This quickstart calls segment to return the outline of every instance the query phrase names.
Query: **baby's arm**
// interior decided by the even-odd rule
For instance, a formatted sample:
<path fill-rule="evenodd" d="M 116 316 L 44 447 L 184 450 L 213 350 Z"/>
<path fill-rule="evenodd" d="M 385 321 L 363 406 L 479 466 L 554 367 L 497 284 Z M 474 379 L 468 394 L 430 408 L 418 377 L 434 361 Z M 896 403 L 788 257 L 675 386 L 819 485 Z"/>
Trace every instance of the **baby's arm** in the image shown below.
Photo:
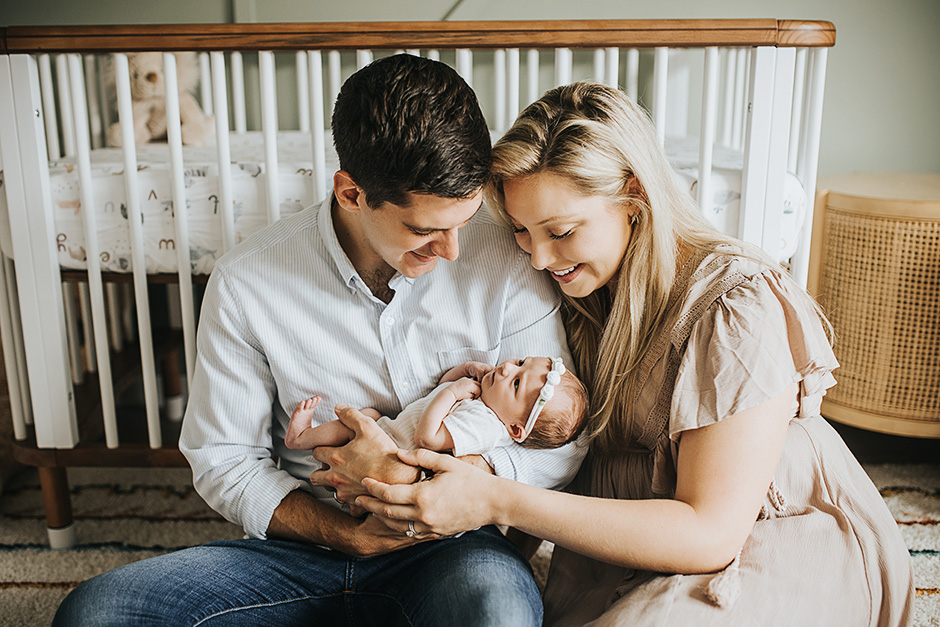
<path fill-rule="evenodd" d="M 484 362 L 468 361 L 449 370 L 440 378 L 439 383 L 451 382 L 466 377 L 479 382 L 483 376 L 493 370 L 495 367 Z"/>
<path fill-rule="evenodd" d="M 453 440 L 443 421 L 454 405 L 459 401 L 479 397 L 480 393 L 480 385 L 472 379 L 464 377 L 457 380 L 437 392 L 424 411 L 419 421 L 415 436 L 415 443 L 417 447 L 438 451 L 452 450 L 454 446 Z"/>
<path fill-rule="evenodd" d="M 292 414 L 285 440 L 285 445 L 292 449 L 310 449 L 320 446 L 340 446 L 350 441 L 354 434 L 338 420 L 333 420 L 315 427 L 311 427 L 313 414 L 321 399 L 318 395 L 299 403 Z M 366 408 L 362 412 L 375 419 L 381 416 L 375 409 Z"/>

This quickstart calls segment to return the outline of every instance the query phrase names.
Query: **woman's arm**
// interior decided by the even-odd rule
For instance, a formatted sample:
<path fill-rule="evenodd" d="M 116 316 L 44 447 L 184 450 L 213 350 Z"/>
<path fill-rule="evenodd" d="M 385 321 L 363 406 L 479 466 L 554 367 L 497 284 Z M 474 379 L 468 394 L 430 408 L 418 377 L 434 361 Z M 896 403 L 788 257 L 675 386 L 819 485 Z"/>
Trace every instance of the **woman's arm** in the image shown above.
<path fill-rule="evenodd" d="M 792 386 L 767 402 L 709 426 L 683 433 L 679 448 L 677 493 L 674 500 L 629 500 L 586 497 L 540 489 L 468 469 L 459 462 L 423 450 L 402 454 L 405 461 L 433 469 L 434 479 L 411 486 L 392 486 L 369 480 L 363 482 L 373 497 L 360 497 L 357 502 L 382 517 L 394 528 L 404 530 L 408 520 L 417 520 L 416 529 L 446 535 L 488 524 L 508 525 L 590 557 L 610 563 L 659 572 L 694 573 L 715 571 L 727 565 L 740 549 L 751 530 L 781 454 L 789 420 L 794 390 Z"/>

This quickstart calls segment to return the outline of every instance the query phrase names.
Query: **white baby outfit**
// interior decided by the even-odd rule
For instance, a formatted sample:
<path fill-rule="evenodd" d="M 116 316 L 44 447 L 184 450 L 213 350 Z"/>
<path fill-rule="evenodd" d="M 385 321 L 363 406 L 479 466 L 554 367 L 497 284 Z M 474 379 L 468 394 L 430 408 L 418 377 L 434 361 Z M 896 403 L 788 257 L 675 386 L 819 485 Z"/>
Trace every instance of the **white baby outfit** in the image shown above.
<path fill-rule="evenodd" d="M 478 399 L 466 399 L 458 402 L 453 406 L 445 417 L 444 422 L 454 442 L 454 456 L 460 456 L 484 453 L 496 447 L 507 446 L 514 443 L 505 426 L 491 409 Z M 378 425 L 389 434 L 400 448 L 411 450 L 415 448 L 415 434 L 421 417 L 430 402 L 438 392 L 454 382 L 447 382 L 438 386 L 427 395 L 407 405 L 394 420 L 385 415 L 377 421 Z"/>

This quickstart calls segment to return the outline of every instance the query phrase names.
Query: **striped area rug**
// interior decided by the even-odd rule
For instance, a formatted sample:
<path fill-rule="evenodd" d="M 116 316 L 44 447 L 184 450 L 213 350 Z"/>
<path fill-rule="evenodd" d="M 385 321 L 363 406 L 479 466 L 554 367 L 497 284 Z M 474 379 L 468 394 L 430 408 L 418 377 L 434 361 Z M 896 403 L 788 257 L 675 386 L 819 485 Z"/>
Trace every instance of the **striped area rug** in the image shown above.
<path fill-rule="evenodd" d="M 69 469 L 73 508 L 76 521 L 77 546 L 72 550 L 54 551 L 47 548 L 38 480 L 32 471 L 21 475 L 7 486 L 0 501 L 0 622 L 8 627 L 49 625 L 58 604 L 77 583 L 106 570 L 141 559 L 217 539 L 242 537 L 241 530 L 213 513 L 193 490 L 188 469 Z M 866 465 L 866 468 L 894 515 L 911 552 L 916 582 L 915 623 L 918 627 L 940 627 L 940 464 L 898 465 Z M 534 561 L 537 576 L 544 577 L 551 548 L 544 543 Z"/>

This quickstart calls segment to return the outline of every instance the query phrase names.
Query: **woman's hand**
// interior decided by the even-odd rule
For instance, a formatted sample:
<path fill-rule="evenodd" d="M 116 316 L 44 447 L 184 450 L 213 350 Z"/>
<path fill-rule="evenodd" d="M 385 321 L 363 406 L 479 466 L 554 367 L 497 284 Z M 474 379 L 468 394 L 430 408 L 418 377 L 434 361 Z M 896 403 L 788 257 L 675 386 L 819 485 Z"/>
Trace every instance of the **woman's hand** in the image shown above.
<path fill-rule="evenodd" d="M 388 483 L 412 483 L 418 478 L 418 469 L 403 462 L 398 456 L 398 448 L 390 436 L 383 431 L 373 419 L 352 407 L 340 404 L 336 406 L 335 412 L 340 421 L 354 433 L 353 439 L 342 447 L 318 447 L 313 450 L 313 457 L 325 466 L 312 473 L 310 479 L 312 484 L 335 488 L 337 498 L 344 502 L 352 503 L 356 496 L 366 493 L 362 483 L 364 477 L 374 477 Z"/>
<path fill-rule="evenodd" d="M 410 521 L 421 538 L 430 533 L 445 537 L 496 522 L 494 505 L 501 479 L 458 459 L 423 449 L 413 451 L 399 451 L 399 457 L 404 463 L 425 468 L 435 473 L 431 479 L 410 485 L 392 485 L 372 479 L 365 479 L 361 482 L 370 495 L 357 497 L 355 503 L 380 519 L 390 528 L 403 533 L 408 531 Z"/>

